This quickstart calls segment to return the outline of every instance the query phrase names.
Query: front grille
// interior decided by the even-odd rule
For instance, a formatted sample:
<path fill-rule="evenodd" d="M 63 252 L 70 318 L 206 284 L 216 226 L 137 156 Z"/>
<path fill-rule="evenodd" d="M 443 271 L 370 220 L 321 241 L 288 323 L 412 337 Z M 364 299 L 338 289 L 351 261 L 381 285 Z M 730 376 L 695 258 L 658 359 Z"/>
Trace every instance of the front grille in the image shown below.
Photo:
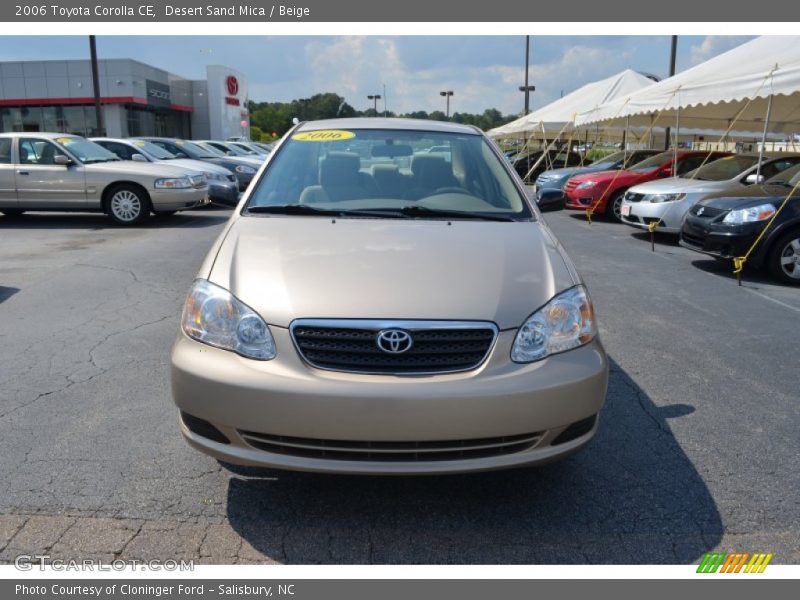
<path fill-rule="evenodd" d="M 691 233 L 689 233 L 684 229 L 681 233 L 681 238 L 688 244 L 700 248 L 704 248 L 704 239 Z"/>
<path fill-rule="evenodd" d="M 565 192 L 569 192 L 574 191 L 578 184 L 578 182 L 572 179 L 570 179 L 564 186 L 563 188 Z"/>
<path fill-rule="evenodd" d="M 727 212 L 727 209 L 722 209 L 710 206 L 702 205 L 694 205 L 690 211 L 692 215 L 698 216 L 702 218 L 712 219 L 717 217 Z M 698 215 L 698 210 L 699 212 L 702 208 L 702 213 Z"/>
<path fill-rule="evenodd" d="M 542 436 L 540 432 L 490 438 L 436 441 L 347 441 L 304 438 L 275 435 L 246 431 L 238 431 L 242 438 L 248 445 L 266 452 L 299 457 L 334 460 L 384 462 L 422 462 L 472 459 L 506 455 L 531 449 L 541 440 Z"/>
<path fill-rule="evenodd" d="M 632 203 L 641 202 L 645 195 L 643 194 L 631 192 L 627 192 L 625 195 L 625 200 Z"/>
<path fill-rule="evenodd" d="M 292 324 L 292 335 L 297 348 L 304 360 L 313 366 L 330 370 L 377 374 L 418 374 L 454 372 L 474 369 L 486 359 L 495 339 L 498 329 L 491 323 L 481 322 L 375 321 L 299 320 Z M 398 329 L 410 334 L 412 342 L 411 348 L 401 353 L 393 354 L 380 349 L 377 343 L 380 332 L 388 329 Z"/>

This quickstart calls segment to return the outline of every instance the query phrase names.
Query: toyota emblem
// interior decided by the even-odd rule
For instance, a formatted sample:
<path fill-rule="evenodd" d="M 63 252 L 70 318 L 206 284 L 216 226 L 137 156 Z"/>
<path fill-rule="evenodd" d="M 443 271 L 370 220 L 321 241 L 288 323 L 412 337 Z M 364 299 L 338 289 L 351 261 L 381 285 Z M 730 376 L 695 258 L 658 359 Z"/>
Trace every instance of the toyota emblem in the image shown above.
<path fill-rule="evenodd" d="M 228 93 L 232 96 L 237 96 L 239 89 L 239 85 L 238 81 L 236 77 L 231 75 L 226 78 L 226 84 Z"/>
<path fill-rule="evenodd" d="M 400 354 L 410 350 L 413 344 L 412 336 L 406 331 L 399 329 L 388 329 L 378 332 L 376 339 L 376 344 L 378 348 L 384 352 L 392 354 Z"/>

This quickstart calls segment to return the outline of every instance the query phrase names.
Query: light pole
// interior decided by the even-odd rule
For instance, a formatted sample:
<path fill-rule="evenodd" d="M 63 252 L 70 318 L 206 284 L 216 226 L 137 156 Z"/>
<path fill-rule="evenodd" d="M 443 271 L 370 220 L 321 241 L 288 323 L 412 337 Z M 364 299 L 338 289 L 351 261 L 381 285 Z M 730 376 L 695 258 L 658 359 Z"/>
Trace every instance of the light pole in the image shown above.
<path fill-rule="evenodd" d="M 526 35 L 525 64 L 524 85 L 519 87 L 519 90 L 525 93 L 524 102 L 524 115 L 529 114 L 529 108 L 530 92 L 535 91 L 535 86 L 529 84 L 529 68 L 530 46 L 530 36 Z"/>
<path fill-rule="evenodd" d="M 90 35 L 89 38 L 92 79 L 96 126 L 96 131 L 95 135 L 101 136 L 105 135 L 101 103 L 99 80 L 98 61 L 96 47 L 96 40 L 94 35 Z"/>
<path fill-rule="evenodd" d="M 375 116 L 377 116 L 377 101 L 381 99 L 383 97 L 380 95 L 369 95 L 367 97 L 369 100 L 373 100 L 374 104 L 374 108 Z"/>
<path fill-rule="evenodd" d="M 677 46 L 678 36 L 674 34 L 671 38 L 670 58 L 669 69 L 669 77 L 675 75 Z M 668 150 L 670 146 L 670 142 L 671 130 L 669 126 L 665 130 L 665 145 L 664 149 Z M 677 146 L 677 139 L 676 141 L 676 148 Z"/>
<path fill-rule="evenodd" d="M 450 97 L 454 95 L 454 93 L 451 89 L 446 91 L 440 91 L 440 96 L 442 96 L 446 98 L 446 116 L 449 120 L 450 101 Z"/>

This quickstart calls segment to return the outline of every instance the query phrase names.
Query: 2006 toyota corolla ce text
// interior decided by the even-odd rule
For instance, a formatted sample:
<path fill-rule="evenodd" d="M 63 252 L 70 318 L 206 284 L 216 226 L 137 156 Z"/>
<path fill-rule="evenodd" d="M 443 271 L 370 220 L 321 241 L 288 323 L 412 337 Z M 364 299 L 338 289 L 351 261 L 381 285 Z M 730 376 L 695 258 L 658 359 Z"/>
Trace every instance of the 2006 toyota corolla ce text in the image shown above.
<path fill-rule="evenodd" d="M 531 465 L 563 457 L 586 445 L 594 435 L 607 388 L 608 362 L 599 339 L 593 306 L 569 258 L 527 198 L 524 187 L 495 147 L 478 129 L 463 125 L 371 117 L 302 123 L 289 132 L 263 168 L 211 249 L 188 295 L 172 357 L 172 386 L 184 436 L 195 448 L 230 463 L 299 470 L 348 473 L 407 474 L 463 472 Z"/>

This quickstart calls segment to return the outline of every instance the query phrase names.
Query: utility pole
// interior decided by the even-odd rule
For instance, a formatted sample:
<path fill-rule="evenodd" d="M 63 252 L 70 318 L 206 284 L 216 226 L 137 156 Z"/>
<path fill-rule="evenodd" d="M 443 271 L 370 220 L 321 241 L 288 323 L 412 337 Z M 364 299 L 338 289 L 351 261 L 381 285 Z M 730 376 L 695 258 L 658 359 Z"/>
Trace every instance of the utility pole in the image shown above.
<path fill-rule="evenodd" d="M 527 115 L 530 111 L 530 92 L 535 90 L 535 86 L 529 84 L 529 69 L 530 47 L 530 36 L 526 34 L 525 60 L 524 85 L 519 87 L 520 91 L 524 92 L 524 115 Z"/>
<path fill-rule="evenodd" d="M 669 77 L 671 77 L 675 74 L 676 64 L 677 43 L 678 37 L 676 34 L 671 37 L 670 63 L 669 64 Z M 671 130 L 669 126 L 665 130 L 665 140 L 664 151 L 668 150 L 670 145 L 670 140 Z M 676 149 L 677 147 L 677 139 L 676 141 Z"/>
<path fill-rule="evenodd" d="M 89 38 L 91 62 L 92 78 L 96 120 L 96 130 L 95 135 L 100 136 L 105 135 L 102 113 L 99 82 L 98 62 L 97 57 L 95 36 L 90 34 Z"/>

